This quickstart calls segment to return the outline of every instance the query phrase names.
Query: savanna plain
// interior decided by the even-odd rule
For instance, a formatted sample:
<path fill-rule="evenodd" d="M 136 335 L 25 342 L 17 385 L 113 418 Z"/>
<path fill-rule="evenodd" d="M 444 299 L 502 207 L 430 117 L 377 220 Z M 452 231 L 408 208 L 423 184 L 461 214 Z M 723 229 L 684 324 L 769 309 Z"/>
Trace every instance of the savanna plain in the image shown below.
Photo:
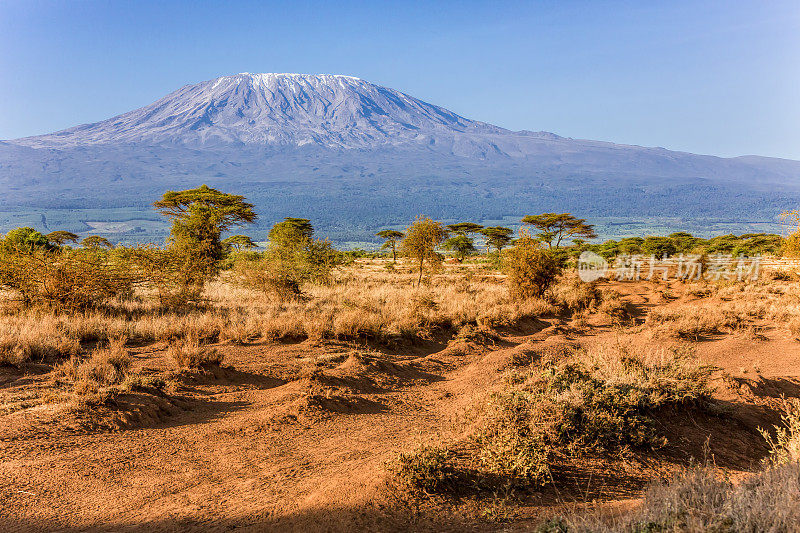
<path fill-rule="evenodd" d="M 180 249 L 181 231 L 173 228 L 173 247 L 123 249 L 97 240 L 72 249 L 53 236 L 39 246 L 31 232 L 8 237 L 0 264 L 0 529 L 7 531 L 600 531 L 800 531 L 800 263 L 783 257 L 776 235 L 755 276 L 679 276 L 674 269 L 648 279 L 618 279 L 611 258 L 621 249 L 594 248 L 612 262 L 606 276 L 586 283 L 577 276 L 576 257 L 587 246 L 581 240 L 564 247 L 527 233 L 487 254 L 465 246 L 469 228 L 451 229 L 450 255 L 442 255 L 447 229 L 421 217 L 402 235 L 385 237 L 398 253 L 341 253 L 313 237 L 309 221 L 290 219 L 274 227 L 267 252 L 253 252 L 244 238 L 230 240 L 223 252 L 211 250 L 213 266 Z M 707 246 L 685 234 L 676 234 L 653 245 Z M 736 243 L 754 242 L 763 237 L 745 236 Z"/>

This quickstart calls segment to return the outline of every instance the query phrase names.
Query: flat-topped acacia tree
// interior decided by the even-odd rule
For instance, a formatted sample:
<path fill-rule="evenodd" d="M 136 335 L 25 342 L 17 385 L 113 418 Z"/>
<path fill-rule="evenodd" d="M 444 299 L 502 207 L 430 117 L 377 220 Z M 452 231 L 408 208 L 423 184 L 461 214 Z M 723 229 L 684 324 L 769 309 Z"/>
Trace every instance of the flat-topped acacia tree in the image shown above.
<path fill-rule="evenodd" d="M 87 237 L 81 241 L 81 246 L 85 248 L 94 249 L 109 248 L 107 249 L 114 248 L 112 244 L 109 240 L 104 237 L 96 235 L 92 235 Z"/>
<path fill-rule="evenodd" d="M 296 248 L 305 246 L 313 239 L 314 229 L 309 219 L 286 217 L 283 221 L 278 223 L 273 226 L 268 235 L 271 246 L 279 246 L 285 248 Z"/>
<path fill-rule="evenodd" d="M 55 246 L 64 246 L 67 242 L 77 243 L 79 236 L 76 234 L 68 231 L 62 230 L 58 230 L 47 234 L 45 236 L 49 243 Z"/>
<path fill-rule="evenodd" d="M 223 244 L 231 248 L 233 248 L 238 252 L 245 250 L 249 250 L 258 246 L 256 244 L 249 236 L 243 235 L 233 235 L 221 241 Z"/>
<path fill-rule="evenodd" d="M 589 239 L 597 238 L 593 225 L 587 224 L 585 219 L 580 219 L 568 213 L 544 213 L 539 215 L 529 215 L 524 217 L 521 221 L 525 224 L 535 227 L 540 232 L 535 236 L 543 242 L 547 243 L 548 248 L 559 247 L 564 237 L 581 237 Z"/>
<path fill-rule="evenodd" d="M 443 244 L 444 249 L 454 252 L 456 259 L 462 263 L 466 256 L 476 252 L 473 240 L 465 235 L 457 235 L 446 240 Z"/>
<path fill-rule="evenodd" d="M 485 237 L 485 241 L 487 248 L 487 254 L 489 247 L 495 247 L 499 255 L 504 247 L 508 246 L 511 241 L 511 236 L 513 233 L 513 229 L 504 227 L 499 226 L 495 227 L 487 227 L 479 231 Z"/>
<path fill-rule="evenodd" d="M 180 191 L 167 191 L 160 200 L 153 204 L 156 210 L 172 220 L 170 241 L 172 246 L 198 262 L 197 266 L 205 276 L 212 276 L 218 272 L 220 260 L 224 257 L 225 247 L 221 240 L 221 233 L 235 226 L 254 222 L 257 218 L 252 204 L 245 202 L 243 196 L 224 193 L 205 185 L 195 189 Z"/>
<path fill-rule="evenodd" d="M 396 263 L 396 249 L 397 243 L 405 236 L 402 232 L 395 230 L 383 230 L 375 234 L 379 237 L 385 240 L 384 245 L 383 243 L 382 248 L 391 247 L 392 250 L 393 262 Z"/>
<path fill-rule="evenodd" d="M 483 228 L 483 226 L 479 224 L 470 222 L 463 222 L 459 223 L 453 224 L 447 226 L 448 230 L 458 235 L 467 236 L 470 234 L 479 233 Z"/>

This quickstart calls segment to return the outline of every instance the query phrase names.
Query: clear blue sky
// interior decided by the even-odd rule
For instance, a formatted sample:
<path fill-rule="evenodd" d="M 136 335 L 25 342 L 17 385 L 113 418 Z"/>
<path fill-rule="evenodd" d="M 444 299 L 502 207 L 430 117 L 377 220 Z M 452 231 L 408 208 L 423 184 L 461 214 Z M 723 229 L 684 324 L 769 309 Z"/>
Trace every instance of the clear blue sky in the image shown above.
<path fill-rule="evenodd" d="M 800 159 L 800 1 L 550 1 L 323 2 L 167 1 L 76 1 L 0 0 L 0 140 L 43 133 L 100 120 L 147 104 L 185 84 L 239 72 L 290 72 L 349 74 L 403 91 L 466 116 L 513 129 L 546 130 L 570 137 L 597 139 L 721 155 L 759 154 Z"/>

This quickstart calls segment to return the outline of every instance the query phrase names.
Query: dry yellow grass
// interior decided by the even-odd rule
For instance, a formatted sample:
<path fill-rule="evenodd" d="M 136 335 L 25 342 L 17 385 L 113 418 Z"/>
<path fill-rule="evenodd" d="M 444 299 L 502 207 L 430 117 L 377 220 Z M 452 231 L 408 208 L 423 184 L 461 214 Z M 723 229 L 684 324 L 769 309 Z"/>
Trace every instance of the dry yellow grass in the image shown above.
<path fill-rule="evenodd" d="M 409 271 L 388 272 L 379 262 L 344 267 L 337 272 L 336 282 L 328 285 L 307 285 L 301 298 L 283 300 L 238 286 L 223 279 L 208 285 L 205 294 L 208 303 L 204 308 L 183 312 L 163 311 L 155 300 L 141 297 L 115 303 L 112 310 L 62 314 L 34 309 L 9 308 L 0 318 L 0 353 L 10 362 L 59 354 L 66 357 L 73 353 L 77 342 L 105 342 L 112 338 L 125 337 L 136 343 L 186 338 L 241 343 L 262 339 L 309 338 L 371 338 L 384 340 L 402 336 L 427 336 L 436 328 L 458 328 L 466 324 L 495 327 L 514 323 L 525 317 L 542 315 L 555 309 L 542 299 L 516 300 L 509 297 L 502 276 L 468 267 L 445 268 L 427 284 L 415 288 L 415 275 Z"/>
<path fill-rule="evenodd" d="M 736 332 L 747 332 L 751 330 L 753 321 L 767 321 L 785 329 L 794 336 L 800 335 L 800 296 L 797 292 L 795 282 L 765 281 L 716 284 L 699 284 L 687 288 L 687 294 L 699 299 L 651 309 L 645 322 L 657 335 L 670 336 L 694 340 L 706 335 Z"/>
<path fill-rule="evenodd" d="M 109 396 L 121 389 L 128 388 L 123 385 L 129 377 L 129 372 L 133 361 L 125 346 L 127 339 L 123 337 L 118 337 L 110 340 L 106 346 L 93 350 L 88 357 L 81 359 L 74 354 L 70 359 L 54 368 L 54 378 L 58 381 L 66 381 L 72 384 L 73 401 L 77 404 L 97 404 L 104 403 Z"/>

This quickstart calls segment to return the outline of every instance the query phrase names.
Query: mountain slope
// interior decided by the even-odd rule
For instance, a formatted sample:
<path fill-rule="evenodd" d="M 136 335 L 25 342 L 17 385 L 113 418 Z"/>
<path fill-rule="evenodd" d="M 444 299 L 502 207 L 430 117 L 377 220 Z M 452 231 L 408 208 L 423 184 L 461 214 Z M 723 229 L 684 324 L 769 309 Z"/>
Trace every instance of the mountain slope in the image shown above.
<path fill-rule="evenodd" d="M 41 208 L 67 210 L 116 207 L 145 211 L 164 189 L 196 186 L 203 183 L 246 194 L 256 205 L 265 226 L 284 216 L 306 215 L 339 235 L 371 235 L 375 227 L 404 221 L 419 212 L 438 217 L 496 219 L 543 210 L 575 211 L 584 216 L 662 216 L 689 219 L 774 220 L 775 214 L 800 203 L 800 162 L 758 157 L 722 158 L 651 148 L 566 138 L 548 132 L 512 131 L 466 118 L 393 89 L 348 76 L 285 74 L 238 74 L 186 86 L 145 107 L 96 123 L 79 126 L 51 134 L 0 142 L 0 210 Z"/>
<path fill-rule="evenodd" d="M 466 119 L 443 108 L 429 104 L 398 91 L 372 84 L 358 78 L 337 75 L 259 74 L 243 73 L 185 86 L 150 105 L 98 123 L 80 126 L 52 134 L 17 141 L 32 147 L 63 147 L 87 144 L 130 143 L 173 143 L 190 145 L 243 144 L 303 145 L 312 144 L 329 147 L 354 148 L 373 147 L 377 144 L 397 144 L 411 140 L 417 141 L 426 135 L 467 133 L 488 134 L 505 132 L 500 128 Z"/>

